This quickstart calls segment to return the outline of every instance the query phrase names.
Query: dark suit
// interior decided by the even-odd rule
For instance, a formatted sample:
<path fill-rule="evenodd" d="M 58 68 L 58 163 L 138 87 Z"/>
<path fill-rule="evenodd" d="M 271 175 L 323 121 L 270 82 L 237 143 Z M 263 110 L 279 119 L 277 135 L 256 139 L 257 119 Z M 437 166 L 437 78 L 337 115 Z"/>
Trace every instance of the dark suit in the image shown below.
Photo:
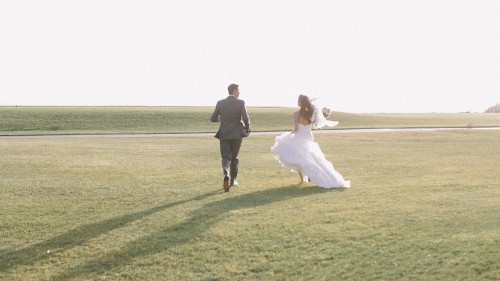
<path fill-rule="evenodd" d="M 214 111 L 211 117 L 212 122 L 221 122 L 216 136 L 220 142 L 220 149 L 222 160 L 222 166 L 225 178 L 231 178 L 231 184 L 237 176 L 238 172 L 238 156 L 242 141 L 242 138 L 248 136 L 250 129 L 250 120 L 245 106 L 245 102 L 231 95 L 230 95 L 225 99 L 218 101 Z"/>

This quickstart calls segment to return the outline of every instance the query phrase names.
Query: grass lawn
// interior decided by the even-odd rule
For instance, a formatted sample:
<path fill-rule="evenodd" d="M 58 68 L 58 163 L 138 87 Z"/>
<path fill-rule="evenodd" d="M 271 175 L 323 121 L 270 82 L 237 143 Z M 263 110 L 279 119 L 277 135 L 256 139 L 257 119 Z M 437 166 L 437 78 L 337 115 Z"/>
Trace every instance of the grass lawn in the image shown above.
<path fill-rule="evenodd" d="M 500 131 L 447 131 L 443 132 L 409 132 L 317 135 L 316 139 L 327 157 L 344 177 L 352 181 L 352 189 L 327 191 L 309 184 L 298 185 L 299 176 L 282 170 L 269 151 L 275 136 L 252 136 L 244 140 L 240 158 L 240 186 L 223 193 L 217 140 L 212 137 L 163 138 L 3 139 L 0 144 L 0 280 L 500 280 L 500 177 L 498 165 Z"/>
<path fill-rule="evenodd" d="M 217 132 L 218 124 L 209 122 L 214 107 L 0 107 L 0 135 L 74 134 L 161 133 L 212 132 Z M 334 112 L 330 119 L 340 121 L 340 125 L 333 129 L 371 128 L 406 128 L 429 127 L 487 127 L 500 126 L 500 114 L 468 113 L 446 114 L 431 113 L 427 114 L 358 114 L 339 112 Z M 251 120 L 252 131 L 277 131 L 290 130 L 292 126 L 291 115 L 295 108 L 277 108 L 249 107 L 248 110 Z"/>

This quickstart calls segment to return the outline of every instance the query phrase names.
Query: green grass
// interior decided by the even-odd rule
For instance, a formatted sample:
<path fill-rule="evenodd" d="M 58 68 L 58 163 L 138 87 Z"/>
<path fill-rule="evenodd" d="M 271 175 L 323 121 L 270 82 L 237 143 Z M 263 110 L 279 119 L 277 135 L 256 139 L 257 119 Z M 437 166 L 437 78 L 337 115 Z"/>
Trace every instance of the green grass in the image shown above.
<path fill-rule="evenodd" d="M 381 113 L 357 114 L 343 113 L 338 116 L 343 125 L 339 128 L 419 128 L 423 127 L 434 128 L 440 127 L 447 128 L 482 127 L 496 127 L 500 126 L 500 114 L 490 113 L 426 113 Z"/>
<path fill-rule="evenodd" d="M 212 107 L 16 107 L 0 107 L 0 114 L 2 118 L 0 122 L 0 135 L 7 135 L 67 134 L 97 134 L 120 133 L 174 133 L 197 132 L 217 132 L 218 123 L 211 123 L 210 119 L 213 109 Z M 291 129 L 291 115 L 294 109 L 288 108 L 250 108 L 253 131 L 263 131 L 286 130 Z"/>
<path fill-rule="evenodd" d="M 219 124 L 208 122 L 214 107 L 0 107 L 0 135 L 74 134 L 143 133 L 175 133 L 198 132 L 216 132 Z M 338 112 L 334 112 L 331 119 L 340 121 L 340 125 L 334 129 L 367 128 L 403 128 L 426 127 L 466 127 L 470 124 L 475 127 L 483 127 L 500 126 L 500 114 L 469 114 L 465 113 L 457 114 L 357 114 Z M 273 108 L 249 107 L 248 111 L 250 115 L 253 131 L 276 131 L 291 130 L 291 115 L 295 108 Z"/>
<path fill-rule="evenodd" d="M 346 190 L 324 190 L 310 184 L 298 185 L 299 176 L 282 170 L 270 152 L 274 136 L 252 136 L 244 140 L 240 158 L 240 186 L 223 194 L 218 141 L 211 137 L 168 138 L 6 139 L 0 142 L 0 280 L 500 280 L 500 242 L 498 153 L 500 149 L 500 131 L 451 131 L 447 132 L 417 132 L 317 135 L 316 139 L 327 157 L 353 186 Z"/>

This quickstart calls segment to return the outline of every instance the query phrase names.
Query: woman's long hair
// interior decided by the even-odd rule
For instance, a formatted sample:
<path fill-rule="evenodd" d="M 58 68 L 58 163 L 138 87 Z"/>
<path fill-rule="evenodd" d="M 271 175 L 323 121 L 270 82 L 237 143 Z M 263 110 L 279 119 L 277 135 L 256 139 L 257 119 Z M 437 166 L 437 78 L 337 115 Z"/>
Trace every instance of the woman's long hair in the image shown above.
<path fill-rule="evenodd" d="M 313 113 L 313 107 L 310 101 L 308 96 L 302 95 L 300 95 L 299 98 L 300 103 L 300 107 L 299 116 L 301 116 L 307 120 L 309 125 L 310 124 L 312 123 L 311 117 L 312 119 Z"/>

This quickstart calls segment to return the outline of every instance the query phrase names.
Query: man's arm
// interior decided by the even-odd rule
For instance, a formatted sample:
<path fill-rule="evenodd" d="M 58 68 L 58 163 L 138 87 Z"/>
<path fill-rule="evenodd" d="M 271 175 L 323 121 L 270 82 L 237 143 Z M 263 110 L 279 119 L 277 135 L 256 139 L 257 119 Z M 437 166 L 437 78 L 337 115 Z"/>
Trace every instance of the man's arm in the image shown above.
<path fill-rule="evenodd" d="M 220 109 L 219 102 L 218 102 L 215 108 L 210 120 L 212 121 L 210 122 L 220 122 Z"/>
<path fill-rule="evenodd" d="M 244 123 L 247 130 L 251 129 L 250 128 L 250 119 L 247 112 L 244 100 L 243 103 L 241 114 L 241 117 Z"/>

